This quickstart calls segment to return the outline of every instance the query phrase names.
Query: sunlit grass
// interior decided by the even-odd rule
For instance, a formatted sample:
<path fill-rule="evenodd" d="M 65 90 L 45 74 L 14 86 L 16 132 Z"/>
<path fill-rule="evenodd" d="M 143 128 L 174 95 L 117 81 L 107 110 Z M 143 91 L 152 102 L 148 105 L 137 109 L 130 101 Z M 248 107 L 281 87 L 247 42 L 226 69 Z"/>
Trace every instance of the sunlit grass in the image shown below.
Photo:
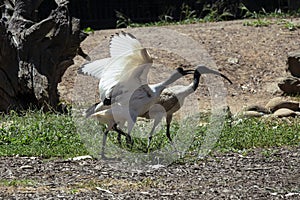
<path fill-rule="evenodd" d="M 269 118 L 263 119 L 254 118 L 252 119 L 240 119 L 230 124 L 228 122 L 225 126 L 219 140 L 217 144 L 217 149 L 230 150 L 238 150 L 249 149 L 258 147 L 267 148 L 271 147 L 290 146 L 300 145 L 300 118 L 290 118 L 289 120 Z"/>
<path fill-rule="evenodd" d="M 129 17 L 119 12 L 117 14 L 118 21 L 117 22 L 117 27 L 139 27 L 160 26 L 175 25 L 190 24 L 211 22 L 224 21 L 230 19 L 234 19 L 234 16 L 238 13 L 233 13 L 229 11 L 225 10 L 221 13 L 214 7 L 207 7 L 202 9 L 208 13 L 203 17 L 199 17 L 196 13 L 198 13 L 190 7 L 183 4 L 181 8 L 181 16 L 179 20 L 174 20 L 171 13 L 166 13 L 160 16 L 158 21 L 145 23 L 136 23 L 132 21 Z M 241 4 L 238 9 L 242 14 L 239 19 L 245 19 L 244 25 L 246 26 L 263 27 L 275 24 L 275 23 L 271 21 L 278 21 L 276 22 L 284 21 L 283 27 L 292 31 L 299 28 L 299 24 L 287 21 L 286 19 L 296 18 L 300 16 L 300 10 L 294 11 L 283 12 L 279 9 L 272 12 L 268 12 L 263 8 L 258 12 L 251 12 L 248 8 Z M 239 12 L 236 9 L 235 12 Z M 252 20 L 246 20 L 250 18 Z"/>
<path fill-rule="evenodd" d="M 9 156 L 13 155 L 28 156 L 57 157 L 65 157 L 84 154 L 87 153 L 81 141 L 79 136 L 76 132 L 75 126 L 71 116 L 54 113 L 44 113 L 40 111 L 29 111 L 19 114 L 12 112 L 8 115 L 2 115 L 0 122 L 0 156 Z"/>
<path fill-rule="evenodd" d="M 90 154 L 89 150 L 90 146 L 85 145 L 81 139 L 83 136 L 78 133 L 75 122 L 71 115 L 65 115 L 54 113 L 44 113 L 40 111 L 27 111 L 20 115 L 14 112 L 7 115 L 2 115 L 0 122 L 0 156 L 11 156 L 15 155 L 26 156 L 39 156 L 47 158 L 54 157 L 58 157 L 67 158 L 82 155 Z M 225 152 L 257 148 L 264 148 L 300 145 L 300 118 L 290 118 L 287 120 L 275 118 L 276 119 L 261 119 L 226 119 L 222 131 L 218 137 L 213 150 Z M 189 148 L 189 152 L 196 152 L 204 143 L 204 138 L 207 137 L 208 124 L 204 123 L 199 123 L 194 134 L 193 142 Z M 165 133 L 165 126 L 153 136 L 150 149 L 152 151 L 162 148 L 169 143 Z M 143 138 L 134 137 L 134 144 L 132 148 L 127 148 L 124 136 L 122 140 L 121 148 L 125 148 L 129 151 L 138 152 L 146 152 L 147 142 L 147 136 Z M 171 128 L 172 138 L 176 137 L 176 132 L 182 126 L 174 120 Z M 110 132 L 108 139 L 108 143 L 113 143 L 119 146 L 116 133 Z M 102 136 L 101 131 L 98 136 L 93 139 L 93 144 L 101 143 Z M 97 123 L 91 125 L 97 129 Z M 102 125 L 100 129 L 105 129 Z"/>
<path fill-rule="evenodd" d="M 10 179 L 12 180 L 4 179 L 0 179 L 0 186 L 8 187 L 11 186 L 16 187 L 20 187 L 33 186 L 37 185 L 37 182 L 35 180 L 27 179 Z"/>
<path fill-rule="evenodd" d="M 266 19 L 260 19 L 260 18 L 255 20 L 249 21 L 247 21 L 243 23 L 243 25 L 248 26 L 260 27 L 267 26 L 271 25 L 271 21 Z"/>

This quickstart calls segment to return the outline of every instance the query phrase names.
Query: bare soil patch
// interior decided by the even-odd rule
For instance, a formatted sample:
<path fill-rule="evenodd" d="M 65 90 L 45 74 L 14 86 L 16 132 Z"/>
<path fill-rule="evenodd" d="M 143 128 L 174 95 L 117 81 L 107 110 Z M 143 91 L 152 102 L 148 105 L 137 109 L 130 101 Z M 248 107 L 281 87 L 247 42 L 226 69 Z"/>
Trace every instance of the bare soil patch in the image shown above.
<path fill-rule="evenodd" d="M 216 64 L 216 68 L 227 76 L 232 80 L 233 85 L 229 85 L 224 81 L 226 87 L 228 91 L 227 102 L 232 112 L 235 113 L 245 106 L 254 104 L 265 105 L 271 98 L 282 94 L 277 85 L 281 79 L 287 75 L 286 68 L 287 56 L 288 52 L 296 50 L 300 48 L 300 29 L 293 31 L 285 28 L 284 24 L 275 22 L 267 27 L 262 27 L 244 26 L 244 21 L 229 21 L 227 22 L 220 22 L 164 27 L 177 31 L 190 37 L 201 45 L 208 53 Z M 154 62 L 163 64 L 165 66 L 157 73 L 155 68 L 150 75 L 151 82 L 159 82 L 171 72 L 169 71 L 179 66 L 190 67 L 194 67 L 187 63 L 181 58 L 164 52 L 154 50 L 150 52 L 154 55 Z M 108 43 L 110 35 L 122 30 L 103 30 L 97 31 L 86 39 L 82 44 L 83 51 L 92 52 L 99 44 L 105 48 L 97 50 L 98 56 L 103 57 L 108 56 Z M 69 68 L 66 73 L 60 86 L 61 98 L 66 101 L 71 101 L 73 93 L 73 88 L 77 69 L 85 60 L 77 56 L 75 59 L 76 64 Z M 206 109 L 210 108 L 208 93 L 207 88 L 202 80 L 199 87 L 197 96 L 201 105 L 201 109 Z M 84 76 L 84 85 L 79 87 L 81 75 L 76 82 L 76 90 L 82 87 L 85 93 L 87 86 L 91 87 L 92 94 L 95 94 L 97 90 L 97 80 L 93 78 L 88 79 Z M 299 23 L 300 19 L 292 19 L 293 23 Z M 88 97 L 93 96 L 94 101 L 97 101 L 97 97 L 90 95 L 84 95 Z M 176 36 L 170 35 L 166 35 L 168 39 Z M 188 77 L 186 83 L 190 82 L 192 77 Z M 130 32 L 131 29 L 121 29 Z M 152 30 L 155 31 L 155 26 Z M 202 64 L 200 59 L 199 64 Z"/>

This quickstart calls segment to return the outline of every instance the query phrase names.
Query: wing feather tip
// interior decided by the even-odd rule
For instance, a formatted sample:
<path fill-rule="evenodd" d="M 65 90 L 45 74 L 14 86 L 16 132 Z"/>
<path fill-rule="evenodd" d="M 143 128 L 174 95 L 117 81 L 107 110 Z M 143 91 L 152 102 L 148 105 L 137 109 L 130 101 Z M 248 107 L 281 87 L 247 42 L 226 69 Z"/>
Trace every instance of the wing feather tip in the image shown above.
<path fill-rule="evenodd" d="M 86 75 L 86 71 L 85 73 L 83 69 L 85 67 L 82 65 L 77 71 L 78 74 L 81 74 Z"/>

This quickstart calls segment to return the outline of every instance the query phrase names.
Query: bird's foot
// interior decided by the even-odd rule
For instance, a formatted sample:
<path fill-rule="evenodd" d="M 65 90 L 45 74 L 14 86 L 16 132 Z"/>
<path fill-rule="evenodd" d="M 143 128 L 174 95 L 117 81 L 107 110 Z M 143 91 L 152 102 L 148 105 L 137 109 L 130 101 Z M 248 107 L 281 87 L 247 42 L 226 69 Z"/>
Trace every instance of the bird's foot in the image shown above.
<path fill-rule="evenodd" d="M 147 146 L 146 152 L 149 153 L 150 153 L 150 149 L 152 138 L 152 134 L 150 137 L 149 135 Z"/>
<path fill-rule="evenodd" d="M 118 158 L 110 158 L 106 156 L 103 154 L 101 154 L 101 159 L 107 161 L 119 161 L 122 159 Z"/>
<path fill-rule="evenodd" d="M 172 137 L 171 139 L 170 133 L 166 132 L 168 133 L 166 135 L 170 144 L 173 144 Z"/>
<path fill-rule="evenodd" d="M 121 134 L 118 134 L 117 139 L 119 146 L 123 145 L 122 144 L 121 139 Z"/>
<path fill-rule="evenodd" d="M 178 151 L 174 142 L 172 141 L 169 142 L 172 147 L 173 147 L 174 151 L 174 152 L 178 152 Z"/>
<path fill-rule="evenodd" d="M 150 143 L 148 143 L 146 148 L 146 152 L 144 153 L 150 153 L 151 151 L 150 147 Z"/>
<path fill-rule="evenodd" d="M 127 147 L 132 149 L 133 145 L 133 141 L 130 135 L 126 135 L 126 141 Z"/>
<path fill-rule="evenodd" d="M 145 153 L 147 153 L 147 154 L 151 153 L 152 149 L 151 151 L 150 145 L 148 148 L 147 146 Z"/>

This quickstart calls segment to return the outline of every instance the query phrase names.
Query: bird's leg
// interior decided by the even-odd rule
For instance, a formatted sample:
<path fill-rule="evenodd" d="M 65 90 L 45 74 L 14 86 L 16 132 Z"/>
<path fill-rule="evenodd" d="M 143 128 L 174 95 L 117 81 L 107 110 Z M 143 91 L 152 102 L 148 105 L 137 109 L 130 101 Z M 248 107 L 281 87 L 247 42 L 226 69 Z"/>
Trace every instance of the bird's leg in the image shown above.
<path fill-rule="evenodd" d="M 170 143 L 172 143 L 172 139 L 170 135 L 170 126 L 172 119 L 172 115 L 167 115 L 166 120 L 167 126 L 166 135 L 169 140 Z"/>
<path fill-rule="evenodd" d="M 129 145 L 131 149 L 133 145 L 133 141 L 130 135 L 128 135 L 130 134 L 126 135 L 126 142 L 129 148 Z"/>
<path fill-rule="evenodd" d="M 162 105 L 158 104 L 154 104 L 149 110 L 148 112 L 149 114 L 149 118 L 154 120 L 153 126 L 149 134 L 148 140 L 147 151 L 149 153 L 150 146 L 153 134 L 156 128 L 162 119 L 166 114 L 166 110 L 165 109 Z"/>
<path fill-rule="evenodd" d="M 122 134 L 118 133 L 117 140 L 120 146 L 121 146 L 122 142 L 121 144 L 121 135 Z"/>
<path fill-rule="evenodd" d="M 121 135 L 124 135 L 126 137 L 126 141 L 127 145 L 130 144 L 132 146 L 133 143 L 130 135 L 126 133 L 117 127 L 117 124 L 114 124 L 113 129 L 115 131 L 118 133 L 118 141 L 121 146 Z"/>
<path fill-rule="evenodd" d="M 112 128 L 112 129 L 118 133 L 118 135 L 117 139 L 119 144 L 121 145 L 121 135 L 126 136 L 127 139 L 128 135 L 128 134 L 124 132 L 119 128 L 118 128 L 116 123 L 115 123 Z M 131 138 L 130 139 L 131 141 Z"/>
<path fill-rule="evenodd" d="M 105 150 L 107 138 L 108 133 L 110 129 L 108 128 L 107 128 L 103 135 L 102 145 L 101 158 L 101 159 L 106 160 L 119 160 L 119 158 L 109 158 L 105 156 Z"/>
<path fill-rule="evenodd" d="M 153 125 L 153 126 L 150 133 L 149 132 L 148 143 L 147 148 L 147 152 L 149 152 L 150 147 L 152 138 L 153 136 L 153 134 L 156 128 L 161 120 L 163 116 L 163 115 L 158 114 L 153 118 L 155 119 Z"/>
<path fill-rule="evenodd" d="M 153 134 L 152 131 L 151 131 L 148 138 L 147 150 L 148 154 L 150 151 L 150 147 L 152 139 L 153 136 L 151 135 Z"/>
<path fill-rule="evenodd" d="M 167 127 L 166 134 L 170 144 L 171 144 L 174 149 L 175 152 L 179 152 L 178 151 L 176 147 L 176 144 L 175 146 L 170 135 L 170 127 L 172 119 L 172 115 L 173 117 L 172 113 L 171 115 L 167 115 L 166 119 Z"/>
<path fill-rule="evenodd" d="M 129 144 L 131 149 L 133 146 L 133 141 L 130 134 L 133 128 L 136 121 L 137 117 L 132 117 L 132 120 L 129 120 L 128 123 L 128 134 L 126 136 L 126 141 L 128 148 L 129 146 Z"/>
<path fill-rule="evenodd" d="M 104 132 L 103 136 L 102 145 L 101 158 L 103 159 L 107 159 L 107 157 L 105 155 L 105 149 L 107 137 L 107 135 L 109 131 L 109 129 L 108 129 Z"/>

